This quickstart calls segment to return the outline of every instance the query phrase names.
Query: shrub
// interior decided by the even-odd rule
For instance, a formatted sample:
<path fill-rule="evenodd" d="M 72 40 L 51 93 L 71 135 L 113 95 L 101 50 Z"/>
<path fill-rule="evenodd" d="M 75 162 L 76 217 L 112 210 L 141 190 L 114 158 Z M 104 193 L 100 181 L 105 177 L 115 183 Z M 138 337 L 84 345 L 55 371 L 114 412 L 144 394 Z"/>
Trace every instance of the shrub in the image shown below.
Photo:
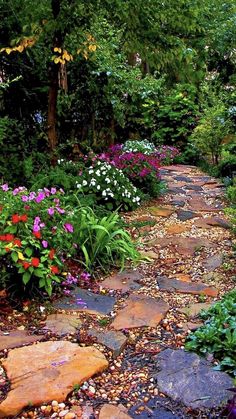
<path fill-rule="evenodd" d="M 109 209 L 117 208 L 120 207 L 126 210 L 131 210 L 137 208 L 141 200 L 142 194 L 129 180 L 122 171 L 107 162 L 97 160 L 92 163 L 91 166 L 82 170 L 81 171 L 75 185 L 79 193 L 88 194 L 94 194 L 98 203 L 104 205 Z"/>
<path fill-rule="evenodd" d="M 122 153 L 137 152 L 139 152 L 145 154 L 154 154 L 156 150 L 156 149 L 155 145 L 147 140 L 127 140 L 124 144 L 122 148 Z"/>
<path fill-rule="evenodd" d="M 218 166 L 219 174 L 219 176 L 223 177 L 227 177 L 228 176 L 232 178 L 234 173 L 236 172 L 236 156 L 234 155 L 228 155 L 227 157 L 223 158 L 220 162 Z"/>
<path fill-rule="evenodd" d="M 186 344 L 186 349 L 192 351 L 198 352 L 200 354 L 205 355 L 209 353 L 213 354 L 215 359 L 219 361 L 219 368 L 225 370 L 236 376 L 236 350 L 235 352 L 236 344 L 236 291 L 234 290 L 224 296 L 222 300 L 213 305 L 210 309 L 204 312 L 201 317 L 205 320 L 205 324 L 189 336 L 189 340 Z"/>

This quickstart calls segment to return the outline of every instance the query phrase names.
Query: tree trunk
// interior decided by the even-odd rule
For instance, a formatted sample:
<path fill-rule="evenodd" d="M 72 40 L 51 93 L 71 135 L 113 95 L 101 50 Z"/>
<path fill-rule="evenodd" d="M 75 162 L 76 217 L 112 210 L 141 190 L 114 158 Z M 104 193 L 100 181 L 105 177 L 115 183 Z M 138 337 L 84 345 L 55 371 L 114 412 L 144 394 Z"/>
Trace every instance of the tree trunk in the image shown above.
<path fill-rule="evenodd" d="M 58 82 L 58 65 L 51 63 L 49 69 L 49 84 L 48 107 L 47 125 L 48 129 L 48 141 L 50 150 L 53 155 L 54 153 L 58 143 L 58 139 L 56 129 L 56 121 L 57 101 L 59 85 Z"/>

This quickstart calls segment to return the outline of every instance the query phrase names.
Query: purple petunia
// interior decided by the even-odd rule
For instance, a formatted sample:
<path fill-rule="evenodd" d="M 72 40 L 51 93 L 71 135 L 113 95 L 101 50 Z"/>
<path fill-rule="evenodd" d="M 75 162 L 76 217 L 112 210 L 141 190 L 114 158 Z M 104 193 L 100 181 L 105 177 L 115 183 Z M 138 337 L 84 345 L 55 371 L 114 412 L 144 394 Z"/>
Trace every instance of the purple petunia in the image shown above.
<path fill-rule="evenodd" d="M 63 226 L 66 232 L 73 233 L 74 229 L 72 224 L 68 223 L 65 223 L 64 226 Z"/>

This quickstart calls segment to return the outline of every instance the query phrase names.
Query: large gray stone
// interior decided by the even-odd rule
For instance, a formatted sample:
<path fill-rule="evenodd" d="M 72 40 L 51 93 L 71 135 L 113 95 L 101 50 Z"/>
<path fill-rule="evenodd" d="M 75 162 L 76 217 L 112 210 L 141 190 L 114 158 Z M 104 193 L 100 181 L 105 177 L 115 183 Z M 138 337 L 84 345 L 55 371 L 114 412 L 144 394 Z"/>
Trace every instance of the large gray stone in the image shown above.
<path fill-rule="evenodd" d="M 113 309 L 114 305 L 116 301 L 114 297 L 98 294 L 93 293 L 89 291 L 76 287 L 69 296 L 65 296 L 54 303 L 54 307 L 57 309 L 62 309 L 68 311 L 80 311 L 102 315 L 106 315 L 110 313 Z"/>
<path fill-rule="evenodd" d="M 174 400 L 182 403 L 186 406 L 194 409 L 201 408 L 209 408 L 218 407 L 229 398 L 229 393 L 227 389 L 233 386 L 233 380 L 224 372 L 214 370 L 209 362 L 195 354 L 187 352 L 183 350 L 173 350 L 169 348 L 160 353 L 157 357 L 157 364 L 161 371 L 156 374 L 157 383 L 159 390 Z"/>
<path fill-rule="evenodd" d="M 88 330 L 88 335 L 96 338 L 97 342 L 105 346 L 113 352 L 113 356 L 114 358 L 120 355 L 126 344 L 127 340 L 126 336 L 121 332 L 119 331 L 102 331 L 102 332 L 96 329 L 90 329 L 92 330 Z"/>

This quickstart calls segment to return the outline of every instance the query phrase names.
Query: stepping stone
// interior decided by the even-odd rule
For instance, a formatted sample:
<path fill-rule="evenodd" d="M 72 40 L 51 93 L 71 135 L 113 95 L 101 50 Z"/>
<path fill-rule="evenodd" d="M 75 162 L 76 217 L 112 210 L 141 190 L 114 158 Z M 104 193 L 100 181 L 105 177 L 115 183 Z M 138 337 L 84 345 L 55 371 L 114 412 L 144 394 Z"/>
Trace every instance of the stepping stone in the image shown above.
<path fill-rule="evenodd" d="M 206 295 L 211 297 L 215 297 L 219 294 L 217 289 L 213 287 L 209 287 L 209 286 L 202 283 L 194 283 L 168 278 L 164 276 L 162 277 L 157 278 L 157 282 L 160 290 L 163 291 L 175 292 L 180 293 L 196 295 Z"/>
<path fill-rule="evenodd" d="M 150 259 L 155 259 L 153 260 L 159 259 L 159 257 L 157 253 L 151 250 L 149 251 L 140 251 L 140 253 L 142 257 L 146 257 Z"/>
<path fill-rule="evenodd" d="M 228 400 L 229 396 L 227 389 L 232 387 L 233 381 L 225 372 L 213 370 L 212 366 L 209 362 L 195 354 L 187 352 L 183 350 L 173 350 L 169 348 L 160 353 L 157 357 L 157 366 L 161 370 L 156 374 L 157 386 L 160 391 L 174 400 L 194 409 L 209 408 L 215 408 L 219 407 Z"/>
<path fill-rule="evenodd" d="M 168 304 L 161 299 L 156 299 L 142 295 L 132 294 L 126 302 L 126 305 L 123 309 L 119 310 L 115 319 L 111 325 L 111 327 L 117 330 L 127 329 L 146 326 L 153 327 L 157 326 L 165 315 L 169 308 Z"/>
<path fill-rule="evenodd" d="M 140 403 L 136 405 L 132 406 L 133 407 L 129 411 L 133 418 L 140 419 L 177 419 L 184 418 L 184 416 L 180 416 L 179 411 L 179 407 L 176 407 L 177 413 L 175 414 L 173 413 L 174 407 L 169 405 L 169 400 L 159 396 L 153 398 L 147 403 Z M 163 407 L 163 405 L 166 406 L 167 407 Z"/>
<path fill-rule="evenodd" d="M 133 419 L 127 413 L 127 409 L 122 405 L 118 404 L 120 405 L 116 406 L 111 404 L 104 404 L 100 410 L 99 419 Z"/>
<path fill-rule="evenodd" d="M 180 200 L 176 200 L 178 199 L 171 201 L 171 205 L 173 205 L 179 207 L 184 207 L 185 203 L 184 201 Z"/>
<path fill-rule="evenodd" d="M 189 173 L 191 172 L 193 168 L 196 168 L 193 166 L 177 165 L 172 165 L 170 166 L 162 166 L 161 169 L 167 170 L 172 172 L 173 171 L 183 173 Z"/>
<path fill-rule="evenodd" d="M 184 232 L 189 231 L 189 227 L 188 227 L 184 225 L 178 224 L 174 224 L 176 225 L 173 225 L 167 228 L 167 234 L 180 234 Z"/>
<path fill-rule="evenodd" d="M 190 190 L 199 191 L 203 191 L 202 187 L 198 185 L 194 184 L 192 185 L 187 185 L 186 184 L 185 189 Z"/>
<path fill-rule="evenodd" d="M 181 220 L 182 221 L 186 221 L 193 218 L 198 217 L 200 216 L 196 213 L 191 211 L 179 210 L 177 212 L 177 219 Z"/>
<path fill-rule="evenodd" d="M 143 279 L 143 275 L 137 271 L 132 270 L 134 271 L 126 271 L 115 274 L 106 278 L 105 279 L 101 284 L 102 288 L 103 288 L 122 291 L 124 293 L 131 290 L 138 290 L 141 286 L 136 281 Z"/>
<path fill-rule="evenodd" d="M 73 390 L 74 386 L 82 383 L 94 375 L 102 371 L 108 367 L 108 362 L 102 353 L 94 347 L 79 347 L 77 344 L 66 341 L 49 341 L 26 347 L 14 349 L 10 351 L 7 359 L 2 362 L 3 366 L 11 383 L 11 389 L 8 394 L 6 399 L 0 404 L 0 417 L 17 416 L 23 408 L 27 407 L 29 403 L 36 406 L 55 400 L 59 402 L 64 401 L 67 395 Z"/>
<path fill-rule="evenodd" d="M 192 318 L 196 317 L 200 314 L 202 310 L 208 310 L 212 305 L 213 304 L 205 303 L 196 303 L 186 307 L 178 309 L 178 311 L 186 315 L 187 317 Z"/>
<path fill-rule="evenodd" d="M 4 350 L 5 349 L 10 349 L 23 346 L 24 345 L 28 345 L 41 340 L 44 338 L 44 335 L 29 335 L 27 331 L 25 330 L 12 330 L 14 331 L 6 332 L 0 332 L 0 351 Z"/>
<path fill-rule="evenodd" d="M 175 211 L 176 210 L 172 208 L 160 207 L 149 207 L 148 209 L 151 214 L 155 216 L 162 217 L 168 217 L 172 215 Z"/>
<path fill-rule="evenodd" d="M 204 323 L 200 322 L 202 323 L 198 323 L 189 322 L 185 323 L 183 325 L 183 330 L 187 332 L 188 331 L 194 331 L 198 329 L 199 327 L 203 326 Z"/>
<path fill-rule="evenodd" d="M 179 195 L 183 194 L 181 195 L 186 195 L 186 191 L 183 189 L 175 187 L 169 187 L 168 190 L 169 193 Z"/>
<path fill-rule="evenodd" d="M 179 254 L 187 256 L 193 256 L 195 252 L 203 247 L 211 248 L 215 248 L 216 246 L 215 244 L 204 238 L 186 237 L 179 237 L 173 236 L 175 237 L 165 238 L 155 238 L 149 242 L 156 245 L 160 245 L 162 247 L 166 247 L 172 245 L 173 249 L 179 253 Z"/>
<path fill-rule="evenodd" d="M 184 176 L 175 176 L 175 178 L 177 181 L 188 182 L 186 183 L 191 183 L 193 182 L 191 178 Z"/>
<path fill-rule="evenodd" d="M 220 218 L 216 217 L 205 217 L 207 218 L 202 218 L 198 220 L 197 219 L 194 223 L 198 228 L 202 228 L 209 229 L 213 227 L 218 227 L 228 229 L 230 228 L 230 224 L 226 221 Z"/>
<path fill-rule="evenodd" d="M 191 282 L 191 276 L 188 274 L 175 274 L 175 278 L 182 281 L 187 282 Z"/>
<path fill-rule="evenodd" d="M 223 255 L 221 254 L 217 254 L 212 256 L 211 256 L 206 259 L 203 263 L 204 268 L 209 272 L 213 271 L 221 266 L 223 262 Z"/>
<path fill-rule="evenodd" d="M 96 329 L 89 329 L 88 331 L 88 335 L 97 339 L 97 342 L 105 346 L 113 352 L 113 356 L 114 358 L 118 357 L 123 350 L 126 344 L 127 340 L 126 336 L 121 332 L 117 331 L 104 331 L 102 332 Z"/>
<path fill-rule="evenodd" d="M 65 296 L 60 299 L 53 304 L 54 308 L 63 310 L 68 311 L 80 311 L 87 312 L 92 314 L 105 315 L 109 314 L 113 309 L 116 301 L 114 297 L 92 293 L 92 292 L 76 287 L 69 296 Z"/>
<path fill-rule="evenodd" d="M 199 198 L 192 198 L 190 202 L 189 203 L 190 208 L 188 209 L 195 211 L 212 212 L 218 212 L 222 210 L 224 208 L 220 205 L 216 207 L 214 207 L 209 205 L 203 200 Z"/>
<path fill-rule="evenodd" d="M 43 329 L 45 331 L 49 331 L 53 333 L 54 334 L 61 336 L 69 334 L 75 333 L 82 323 L 78 317 L 68 314 L 60 314 L 59 313 L 55 314 L 47 315 L 46 324 Z"/>

